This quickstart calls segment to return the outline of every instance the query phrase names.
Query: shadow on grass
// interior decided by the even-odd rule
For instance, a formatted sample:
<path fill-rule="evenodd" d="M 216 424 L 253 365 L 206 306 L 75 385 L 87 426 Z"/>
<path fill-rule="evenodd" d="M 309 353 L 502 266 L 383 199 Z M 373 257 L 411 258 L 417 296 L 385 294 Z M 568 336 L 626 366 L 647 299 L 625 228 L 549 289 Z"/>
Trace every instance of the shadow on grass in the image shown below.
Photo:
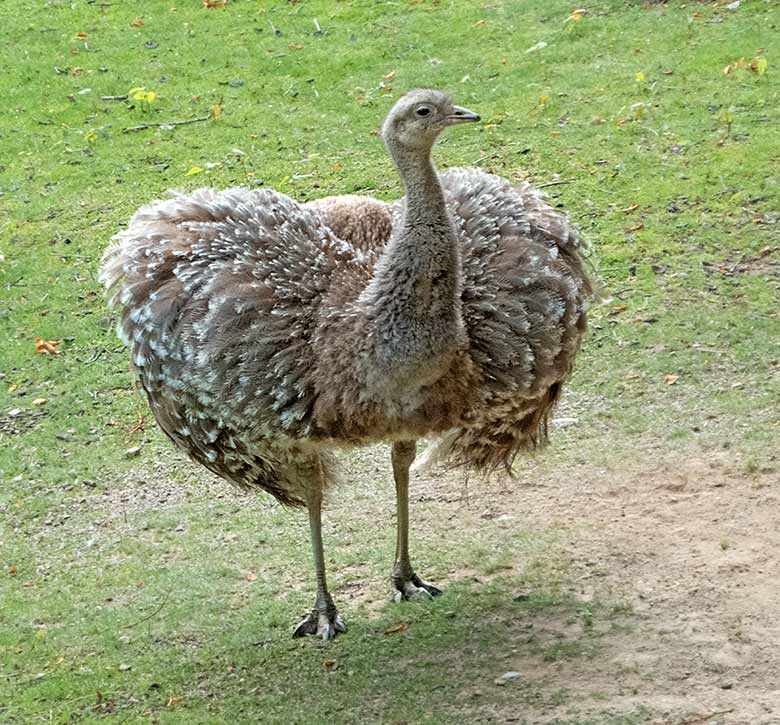
<path fill-rule="evenodd" d="M 348 723 L 537 722 L 542 712 L 562 716 L 541 721 L 572 725 L 631 725 L 645 721 L 641 713 L 618 715 L 598 706 L 597 693 L 585 693 L 560 678 L 561 665 L 574 674 L 611 646 L 610 638 L 631 624 L 631 613 L 621 606 L 599 601 L 582 602 L 570 594 L 535 592 L 517 594 L 518 579 L 503 578 L 479 587 L 470 579 L 451 583 L 443 597 L 428 603 L 387 604 L 373 619 L 352 611 L 349 633 L 328 644 L 313 639 L 293 640 L 289 635 L 290 606 L 285 602 L 258 598 L 241 610 L 209 618 L 193 615 L 188 622 L 181 602 L 163 616 L 114 637 L 103 636 L 101 653 L 83 651 L 84 664 L 69 674 L 26 684 L 27 705 L 58 714 L 60 723 L 103 716 L 118 717 L 121 722 L 189 722 Z M 503 673 L 520 672 L 519 678 L 502 680 Z M 583 698 L 593 704 L 583 712 L 580 706 Z M 576 719 L 581 712 L 591 719 Z"/>

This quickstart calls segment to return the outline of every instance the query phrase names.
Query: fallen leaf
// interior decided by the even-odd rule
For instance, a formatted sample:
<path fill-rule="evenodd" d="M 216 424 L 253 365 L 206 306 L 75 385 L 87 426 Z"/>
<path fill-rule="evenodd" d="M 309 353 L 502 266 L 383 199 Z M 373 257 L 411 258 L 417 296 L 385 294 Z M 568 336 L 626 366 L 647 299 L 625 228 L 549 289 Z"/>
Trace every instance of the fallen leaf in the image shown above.
<path fill-rule="evenodd" d="M 334 669 L 337 663 L 335 660 L 327 659 L 323 661 L 323 666 L 327 669 Z"/>
<path fill-rule="evenodd" d="M 182 702 L 185 698 L 181 696 L 171 696 L 168 700 L 166 705 L 167 707 L 171 707 Z"/>
<path fill-rule="evenodd" d="M 39 407 L 45 405 L 48 401 L 48 399 L 44 398 L 37 398 L 32 401 L 32 405 Z"/>
<path fill-rule="evenodd" d="M 624 232 L 629 233 L 631 233 L 644 229 L 644 224 L 642 223 L 636 224 L 638 225 L 628 227 L 624 227 Z"/>
<path fill-rule="evenodd" d="M 628 207 L 622 209 L 621 211 L 624 213 L 630 213 L 634 211 L 640 207 L 637 203 L 633 203 Z"/>
<path fill-rule="evenodd" d="M 384 634 L 388 635 L 389 634 L 400 633 L 404 632 L 409 629 L 409 624 L 405 622 L 402 622 L 389 628 L 384 631 Z"/>
<path fill-rule="evenodd" d="M 613 313 L 619 313 L 627 310 L 629 308 L 625 305 L 620 305 L 613 307 L 612 312 Z"/>
<path fill-rule="evenodd" d="M 752 59 L 750 65 L 750 69 L 755 72 L 760 76 L 764 74 L 768 66 L 768 61 L 763 57 L 757 57 Z"/>
<path fill-rule="evenodd" d="M 392 70 L 383 76 L 384 81 L 391 81 L 395 78 L 396 74 L 396 70 Z"/>
<path fill-rule="evenodd" d="M 759 252 L 759 257 L 764 257 L 768 255 L 773 252 L 773 248 L 770 246 L 769 246 L 762 248 Z"/>
<path fill-rule="evenodd" d="M 588 10 L 584 8 L 580 8 L 572 11 L 571 13 L 564 22 L 579 22 L 585 14 L 587 14 Z"/>
<path fill-rule="evenodd" d="M 679 379 L 679 375 L 669 374 L 671 375 L 665 375 L 664 378 L 664 382 L 669 385 L 675 384 Z"/>
<path fill-rule="evenodd" d="M 486 24 L 488 22 L 484 19 L 481 19 L 476 22 L 475 22 L 473 27 L 476 27 L 481 26 Z"/>
<path fill-rule="evenodd" d="M 255 573 L 249 572 L 251 573 L 246 574 L 245 579 L 250 582 L 256 581 L 258 577 Z"/>
<path fill-rule="evenodd" d="M 35 352 L 43 354 L 56 355 L 61 354 L 61 352 L 55 348 L 61 343 L 61 340 L 45 340 L 41 338 L 36 338 L 35 341 L 36 348 Z"/>
<path fill-rule="evenodd" d="M 639 71 L 640 72 L 636 72 L 635 77 L 638 82 L 642 82 L 645 80 L 645 76 L 643 72 Z"/>
<path fill-rule="evenodd" d="M 221 117 L 223 108 L 222 104 L 212 104 L 209 109 L 210 113 L 211 120 L 217 120 Z"/>
<path fill-rule="evenodd" d="M 202 0 L 202 7 L 207 9 L 220 8 L 224 8 L 226 5 L 228 0 Z"/>
<path fill-rule="evenodd" d="M 591 122 L 592 125 L 602 125 L 607 123 L 607 120 L 601 117 L 594 117 Z"/>
<path fill-rule="evenodd" d="M 144 21 L 140 18 L 135 20 L 130 23 L 130 27 L 140 27 L 144 25 Z"/>
<path fill-rule="evenodd" d="M 195 166 L 193 166 L 186 172 L 185 176 L 188 176 L 203 172 L 205 170 L 201 167 Z"/>
<path fill-rule="evenodd" d="M 87 33 L 81 32 L 80 32 L 76 34 L 76 37 L 80 39 L 85 40 L 89 37 Z"/>
<path fill-rule="evenodd" d="M 17 567 L 15 566 L 11 566 L 8 571 L 9 575 L 13 575 L 17 573 Z"/>

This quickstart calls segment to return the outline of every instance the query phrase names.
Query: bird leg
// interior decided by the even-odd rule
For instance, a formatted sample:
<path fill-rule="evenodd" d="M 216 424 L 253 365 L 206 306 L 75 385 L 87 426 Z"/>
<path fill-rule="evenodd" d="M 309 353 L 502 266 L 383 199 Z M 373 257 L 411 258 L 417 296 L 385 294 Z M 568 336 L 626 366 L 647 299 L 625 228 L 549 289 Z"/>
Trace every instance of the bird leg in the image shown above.
<path fill-rule="evenodd" d="M 293 637 L 301 637 L 307 635 L 316 635 L 327 641 L 334 638 L 338 632 L 346 632 L 346 626 L 340 616 L 327 587 L 321 525 L 321 511 L 323 478 L 321 465 L 318 460 L 316 482 L 307 488 L 306 495 L 312 545 L 317 581 L 317 594 L 314 607 L 308 615 L 296 626 L 293 632 Z"/>
<path fill-rule="evenodd" d="M 393 588 L 393 600 L 397 602 L 410 599 L 428 599 L 441 594 L 441 590 L 434 586 L 421 580 L 413 570 L 410 562 L 408 546 L 408 528 L 409 522 L 408 499 L 409 469 L 416 455 L 416 440 L 393 442 L 391 456 L 397 496 L 397 541 L 395 559 L 392 576 Z"/>

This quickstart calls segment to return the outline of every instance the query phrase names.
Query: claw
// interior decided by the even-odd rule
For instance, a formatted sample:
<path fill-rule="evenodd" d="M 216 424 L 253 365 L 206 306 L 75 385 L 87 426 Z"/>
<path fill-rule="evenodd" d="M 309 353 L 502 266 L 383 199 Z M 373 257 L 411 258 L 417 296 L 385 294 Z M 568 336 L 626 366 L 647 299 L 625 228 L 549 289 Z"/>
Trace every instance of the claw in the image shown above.
<path fill-rule="evenodd" d="M 397 603 L 406 600 L 418 600 L 428 601 L 443 593 L 439 588 L 420 579 L 415 573 L 409 578 L 394 577 L 393 580 L 394 591 L 391 599 Z"/>
<path fill-rule="evenodd" d="M 346 626 L 342 618 L 335 609 L 331 612 L 321 612 L 315 607 L 293 630 L 293 638 L 314 635 L 321 637 L 325 642 L 334 639 L 337 634 L 346 632 Z"/>

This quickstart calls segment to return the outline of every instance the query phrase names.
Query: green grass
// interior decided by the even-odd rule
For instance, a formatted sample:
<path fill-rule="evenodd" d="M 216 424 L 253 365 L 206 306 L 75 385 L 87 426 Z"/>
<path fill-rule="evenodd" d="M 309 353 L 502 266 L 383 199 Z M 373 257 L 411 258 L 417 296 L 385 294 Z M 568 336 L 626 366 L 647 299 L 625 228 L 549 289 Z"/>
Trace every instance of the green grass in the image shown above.
<path fill-rule="evenodd" d="M 470 691 L 466 684 L 500 675 L 509 627 L 520 609 L 532 624 L 580 616 L 581 605 L 564 595 L 568 569 L 556 559 L 555 532 L 523 532 L 504 541 L 512 553 L 484 540 L 433 555 L 426 571 L 434 580 L 451 566 L 483 562 L 487 591 L 462 579 L 433 607 L 353 611 L 350 633 L 328 649 L 287 639 L 291 612 L 309 605 L 309 555 L 303 521 L 263 499 L 257 502 L 198 493 L 196 472 L 176 459 L 151 423 L 135 426 L 146 410 L 132 384 L 95 276 L 102 249 L 137 207 L 173 188 L 266 184 L 302 199 L 359 191 L 390 199 L 398 194 L 397 178 L 375 130 L 394 99 L 410 86 L 439 86 L 486 119 L 479 127 L 452 131 L 435 149 L 439 166 L 476 164 L 507 177 L 566 182 L 547 189 L 594 241 L 591 259 L 601 292 L 569 397 L 579 424 L 560 433 L 552 461 L 621 456 L 639 443 L 681 450 L 692 444 L 731 447 L 753 470 L 776 465 L 780 390 L 780 216 L 780 41 L 780 2 L 744 0 L 736 12 L 715 4 L 593 2 L 579 22 L 566 20 L 574 6 L 560 2 L 258 2 L 235 0 L 224 9 L 204 10 L 198 2 L 101 3 L 26 1 L 0 3 L 0 23 L 10 41 L 2 45 L 0 145 L 0 457 L 0 546 L 2 550 L 0 719 L 7 722 L 76 721 L 238 722 L 263 716 L 267 722 L 448 722 L 490 706 L 535 701 L 531 685 Z M 330 553 L 335 570 L 378 581 L 392 552 L 386 532 L 376 533 L 365 516 L 340 516 L 337 536 L 354 542 Z M 136 465 L 148 472 L 149 488 L 162 473 L 180 483 L 175 505 L 126 510 L 112 496 L 123 476 Z M 561 642 L 511 639 L 520 656 L 587 658 L 604 634 L 597 626 Z M 510 601 L 518 580 L 500 578 L 518 555 L 531 556 L 529 603 Z M 142 86 L 159 94 L 151 106 L 100 99 Z M 645 722 L 645 714 L 612 717 L 606 706 L 603 719 L 565 720 L 572 725 Z M 219 105 L 219 119 L 125 133 L 128 127 L 207 117 Z M 767 72 L 722 68 L 741 59 L 767 58 Z M 37 338 L 62 340 L 57 357 L 34 354 Z M 400 615 L 411 624 L 407 633 L 384 635 Z M 142 445 L 140 458 L 127 460 L 124 451 Z M 373 505 L 369 491 L 352 493 Z"/>

